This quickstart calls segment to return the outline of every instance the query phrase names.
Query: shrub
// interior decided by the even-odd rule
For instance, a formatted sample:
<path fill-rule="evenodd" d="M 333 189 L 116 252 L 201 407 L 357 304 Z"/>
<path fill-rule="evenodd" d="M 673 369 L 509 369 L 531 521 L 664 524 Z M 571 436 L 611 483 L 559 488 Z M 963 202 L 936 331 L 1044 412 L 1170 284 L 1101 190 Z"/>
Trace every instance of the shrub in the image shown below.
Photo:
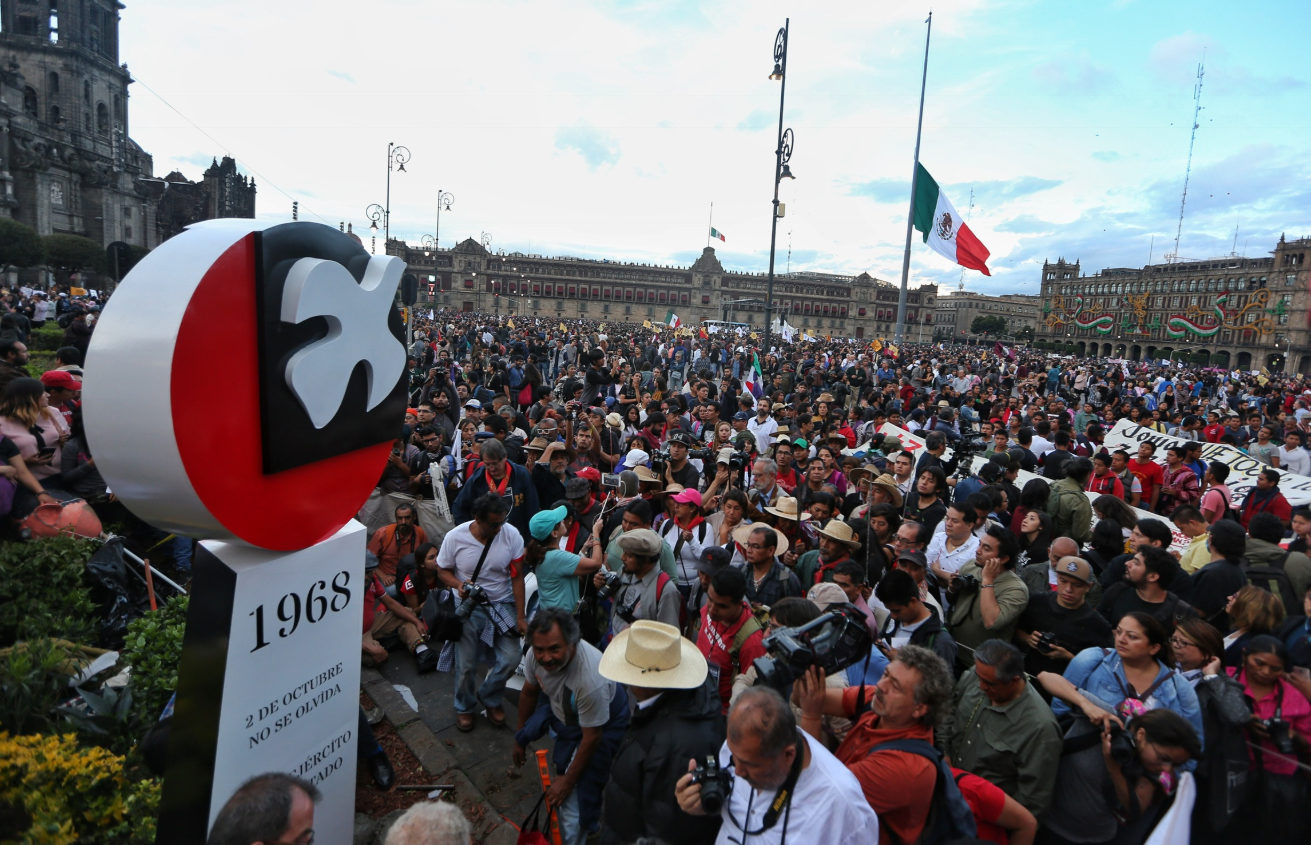
<path fill-rule="evenodd" d="M 96 548 L 95 541 L 70 538 L 52 538 L 23 543 L 10 543 L 0 548 L 0 646 L 10 645 L 17 641 L 43 637 L 58 637 L 75 642 L 92 643 L 98 624 L 98 609 L 91 597 L 85 576 L 85 564 Z"/>
<path fill-rule="evenodd" d="M 147 725 L 154 723 L 176 689 L 188 603 L 188 596 L 175 596 L 167 601 L 159 610 L 146 613 L 129 624 L 127 636 L 121 654 L 123 662 L 131 669 L 130 686 L 132 693 L 132 711 Z"/>
<path fill-rule="evenodd" d="M 50 730 L 54 724 L 54 709 L 69 681 L 68 651 L 59 644 L 49 639 L 34 639 L 7 650 L 8 654 L 0 660 L 0 730 L 21 733 Z"/>
<path fill-rule="evenodd" d="M 106 843 L 110 845 L 145 845 L 154 841 L 156 816 L 160 795 L 160 782 L 154 778 L 130 779 L 124 773 L 124 759 L 98 747 L 79 749 L 74 736 L 16 736 L 0 732 L 0 804 L 15 808 L 29 823 L 25 829 L 7 831 L 5 841 L 35 845 L 72 845 L 83 842 Z"/>
<path fill-rule="evenodd" d="M 65 329 L 59 326 L 57 322 L 50 320 L 45 325 L 35 328 L 29 337 L 28 350 L 37 350 L 49 352 L 54 352 L 61 348 Z"/>

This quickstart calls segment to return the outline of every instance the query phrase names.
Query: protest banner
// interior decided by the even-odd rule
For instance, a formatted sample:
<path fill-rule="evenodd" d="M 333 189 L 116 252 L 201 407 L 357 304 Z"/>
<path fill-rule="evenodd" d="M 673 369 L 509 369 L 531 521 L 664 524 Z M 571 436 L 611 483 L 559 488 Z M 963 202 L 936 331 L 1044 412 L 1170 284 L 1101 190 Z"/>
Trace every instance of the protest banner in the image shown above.
<path fill-rule="evenodd" d="M 1231 469 L 1226 484 L 1232 493 L 1232 506 L 1237 510 L 1250 490 L 1255 487 L 1257 478 L 1262 471 L 1271 468 L 1230 445 L 1215 443 L 1202 443 L 1201 456 L 1206 463 L 1218 462 L 1226 464 Z M 1158 448 L 1153 457 L 1158 464 L 1165 465 L 1165 452 L 1168 447 L 1187 443 L 1191 441 L 1157 432 L 1126 420 L 1119 420 L 1105 438 L 1105 445 L 1111 452 L 1122 448 L 1133 458 L 1142 442 L 1151 442 Z M 1280 476 L 1279 490 L 1292 506 L 1311 504 L 1311 478 L 1276 469 Z"/>

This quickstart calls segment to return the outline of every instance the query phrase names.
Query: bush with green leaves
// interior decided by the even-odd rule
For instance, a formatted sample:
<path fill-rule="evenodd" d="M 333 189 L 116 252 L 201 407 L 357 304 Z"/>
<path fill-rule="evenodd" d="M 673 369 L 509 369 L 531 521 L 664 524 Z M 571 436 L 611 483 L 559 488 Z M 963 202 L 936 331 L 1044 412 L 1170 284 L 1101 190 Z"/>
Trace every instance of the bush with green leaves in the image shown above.
<path fill-rule="evenodd" d="M 55 707 L 69 682 L 68 651 L 60 644 L 47 638 L 39 638 L 11 647 L 0 660 L 0 730 L 17 734 L 50 731 L 56 723 Z"/>
<path fill-rule="evenodd" d="M 42 241 L 48 266 L 69 272 L 88 270 L 98 273 L 103 272 L 105 261 L 105 248 L 97 241 L 82 236 L 67 234 L 51 234 L 43 237 Z"/>
<path fill-rule="evenodd" d="M 149 612 L 129 624 L 127 636 L 121 653 L 123 662 L 131 669 L 130 682 L 133 712 L 147 725 L 156 721 L 176 688 L 188 603 L 188 596 L 174 596 L 156 611 Z"/>
<path fill-rule="evenodd" d="M 61 537 L 0 545 L 0 648 L 24 640 L 43 637 L 59 637 L 76 643 L 93 644 L 100 621 L 97 604 L 92 600 L 84 566 L 97 547 L 96 541 Z"/>
<path fill-rule="evenodd" d="M 29 337 L 27 345 L 30 350 L 37 350 L 51 352 L 57 351 L 62 345 L 65 329 L 59 326 L 57 322 L 51 320 L 42 326 L 34 328 Z"/>
<path fill-rule="evenodd" d="M 43 262 L 45 255 L 41 237 L 35 229 L 10 218 L 4 217 L 0 219 L 0 266 L 31 267 L 39 265 Z"/>

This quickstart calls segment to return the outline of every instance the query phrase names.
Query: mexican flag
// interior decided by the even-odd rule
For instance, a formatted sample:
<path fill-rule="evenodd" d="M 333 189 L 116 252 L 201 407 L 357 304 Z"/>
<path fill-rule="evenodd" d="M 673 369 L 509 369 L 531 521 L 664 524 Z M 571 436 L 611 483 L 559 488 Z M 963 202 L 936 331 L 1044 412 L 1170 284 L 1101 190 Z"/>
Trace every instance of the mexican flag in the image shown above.
<path fill-rule="evenodd" d="M 980 271 L 985 275 L 991 275 L 985 263 L 990 254 L 988 249 L 979 241 L 921 163 L 917 168 L 917 175 L 914 202 L 914 228 L 923 233 L 925 242 L 936 252 L 964 267 Z"/>
<path fill-rule="evenodd" d="M 743 378 L 744 384 L 754 397 L 759 398 L 763 392 L 763 375 L 760 366 L 758 354 L 753 353 L 752 367 L 748 368 Z"/>
<path fill-rule="evenodd" d="M 669 310 L 663 322 L 670 327 L 676 329 L 682 325 L 681 322 L 677 316 L 672 310 Z"/>
<path fill-rule="evenodd" d="M 710 230 L 710 234 L 711 238 L 715 238 L 723 242 L 726 242 L 726 239 L 723 233 L 711 226 Z"/>

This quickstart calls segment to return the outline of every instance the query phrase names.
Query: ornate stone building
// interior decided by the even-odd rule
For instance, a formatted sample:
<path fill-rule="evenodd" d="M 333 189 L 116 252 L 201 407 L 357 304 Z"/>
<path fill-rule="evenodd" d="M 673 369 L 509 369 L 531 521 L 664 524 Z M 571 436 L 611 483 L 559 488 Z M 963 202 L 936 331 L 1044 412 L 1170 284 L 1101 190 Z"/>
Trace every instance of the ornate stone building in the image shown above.
<path fill-rule="evenodd" d="M 1045 262 L 1042 273 L 1043 317 L 1037 335 L 1037 346 L 1082 354 L 1137 360 L 1167 358 L 1245 370 L 1258 369 L 1311 375 L 1311 335 L 1308 331 L 1308 256 L 1311 252 L 1311 237 L 1288 240 L 1282 235 L 1269 257 L 1246 258 L 1233 255 L 1205 260 L 1152 265 L 1140 269 L 1109 268 L 1085 277 L 1078 262 Z"/>
<path fill-rule="evenodd" d="M 971 327 L 975 318 L 982 316 L 1000 316 L 1006 319 L 1006 334 L 1032 340 L 1037 329 L 1040 316 L 1040 297 L 1036 295 L 1012 295 L 992 296 L 966 291 L 959 291 L 937 298 L 934 340 L 963 340 L 973 335 Z"/>
<path fill-rule="evenodd" d="M 115 240 L 152 249 L 158 242 L 153 201 L 138 179 L 152 176 L 152 159 L 129 137 L 128 86 L 132 80 L 125 64 L 120 66 L 118 51 L 118 3 L 112 0 L 0 0 L 0 212 L 35 228 L 40 234 L 63 233 L 82 235 L 106 244 Z"/>
<path fill-rule="evenodd" d="M 158 197 L 157 224 L 162 241 L 180 232 L 187 225 L 202 220 L 226 217 L 254 218 L 256 191 L 255 180 L 237 172 L 236 161 L 226 155 L 220 163 L 217 159 L 204 173 L 201 182 L 191 182 L 177 170 L 164 177 L 162 186 L 148 185 Z"/>
<path fill-rule="evenodd" d="M 722 318 L 763 328 L 767 275 L 726 271 L 710 247 L 689 267 L 510 253 L 491 253 L 470 237 L 449 250 L 430 251 L 394 238 L 387 243 L 387 253 L 405 258 L 410 271 L 421 279 L 421 302 L 468 311 L 631 322 L 662 321 L 670 310 L 686 325 Z M 891 336 L 897 304 L 898 287 L 863 273 L 855 277 L 818 273 L 775 274 L 774 291 L 775 312 L 797 329 L 819 334 L 868 339 Z M 936 285 L 924 285 L 909 292 L 907 315 L 908 335 L 931 336 Z"/>

